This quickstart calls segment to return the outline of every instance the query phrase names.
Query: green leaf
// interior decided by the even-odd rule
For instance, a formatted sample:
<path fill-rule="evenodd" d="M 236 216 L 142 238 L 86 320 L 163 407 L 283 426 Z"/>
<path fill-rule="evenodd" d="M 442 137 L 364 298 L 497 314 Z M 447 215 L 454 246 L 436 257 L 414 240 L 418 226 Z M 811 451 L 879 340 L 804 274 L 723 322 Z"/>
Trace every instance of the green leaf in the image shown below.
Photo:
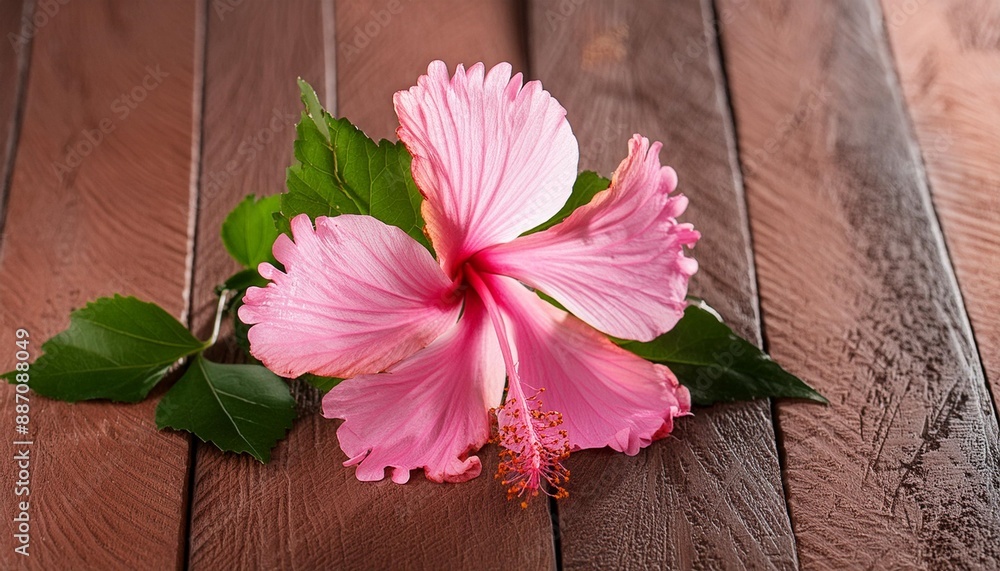
<path fill-rule="evenodd" d="M 305 113 L 315 124 L 316 127 L 326 140 L 330 139 L 329 132 L 323 117 L 326 113 L 321 104 L 315 91 L 308 82 L 307 82 L 300 77 L 296 79 L 300 90 L 302 101 L 306 108 Z"/>
<path fill-rule="evenodd" d="M 234 297 L 234 299 L 241 298 L 246 289 L 253 286 L 258 287 L 265 287 L 269 282 L 259 275 L 256 269 L 245 269 L 233 275 L 224 282 L 215 287 L 215 294 L 220 296 L 223 291 L 228 290 L 238 293 Z"/>
<path fill-rule="evenodd" d="M 545 230 L 561 222 L 579 207 L 589 203 L 597 193 L 608 188 L 611 181 L 592 171 L 584 171 L 579 174 L 574 184 L 571 196 L 566 203 L 551 219 L 528 231 L 525 235 Z"/>
<path fill-rule="evenodd" d="M 288 233 L 291 218 L 304 213 L 314 219 L 319 216 L 336 216 L 340 214 L 368 214 L 387 224 L 398 226 L 427 248 L 432 249 L 423 231 L 424 222 L 420 213 L 422 198 L 412 178 L 410 167 L 411 157 L 403 145 L 385 140 L 376 143 L 345 119 L 333 117 L 321 108 L 313 89 L 301 79 L 299 83 L 306 109 L 296 128 L 298 137 L 293 147 L 297 163 L 288 169 L 286 181 L 288 191 L 281 195 L 280 215 L 274 218 L 279 231 Z"/>
<path fill-rule="evenodd" d="M 331 377 L 325 377 L 307 373 L 299 377 L 304 380 L 324 394 L 341 382 L 343 379 Z"/>
<path fill-rule="evenodd" d="M 223 244 L 232 257 L 244 267 L 254 269 L 262 262 L 276 263 L 272 253 L 272 246 L 279 233 L 274 224 L 272 213 L 280 209 L 281 201 L 280 195 L 273 195 L 256 200 L 254 195 L 249 195 L 242 201 L 230 213 L 222 224 L 221 233 Z"/>
<path fill-rule="evenodd" d="M 191 432 L 204 441 L 211 442 L 223 450 L 240 453 L 247 452 L 263 463 L 269 462 L 271 450 L 290 428 L 295 417 L 295 402 L 285 382 L 262 366 L 252 365 L 217 364 L 206 360 L 199 354 L 185 373 L 163 398 L 157 407 L 156 420 L 158 428 L 172 428 Z"/>
<path fill-rule="evenodd" d="M 789 373 L 753 344 L 739 337 L 727 326 L 720 321 L 714 311 L 703 304 L 688 306 L 682 319 L 672 330 L 649 342 L 624 341 L 616 340 L 622 347 L 648 360 L 667 365 L 688 389 L 695 404 L 707 405 L 723 401 L 751 400 L 755 398 L 778 397 L 801 398 L 828 404 L 827 399 L 793 375 Z"/>
<path fill-rule="evenodd" d="M 70 314 L 70 327 L 42 344 L 43 354 L 30 367 L 32 390 L 45 396 L 66 401 L 97 399 L 131 402 L 141 401 L 178 360 L 205 349 L 206 344 L 198 340 L 179 322 L 159 306 L 130 297 L 116 295 L 112 298 L 101 298 Z M 13 382 L 15 371 L 2 376 Z"/>

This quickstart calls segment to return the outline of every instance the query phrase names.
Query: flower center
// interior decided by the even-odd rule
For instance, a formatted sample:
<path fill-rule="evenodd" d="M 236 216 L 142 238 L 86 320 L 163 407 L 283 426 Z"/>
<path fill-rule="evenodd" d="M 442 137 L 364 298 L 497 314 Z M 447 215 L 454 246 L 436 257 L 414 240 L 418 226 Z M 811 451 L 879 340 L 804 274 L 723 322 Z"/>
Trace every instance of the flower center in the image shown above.
<path fill-rule="evenodd" d="M 539 395 L 544 392 L 544 387 L 526 399 L 509 395 L 505 403 L 496 413 L 499 430 L 497 441 L 502 448 L 500 455 L 501 460 L 496 476 L 507 487 L 508 499 L 521 498 L 521 508 L 527 508 L 528 498 L 537 496 L 540 490 L 558 500 L 568 496 L 565 486 L 571 473 L 561 463 L 569 456 L 570 450 L 567 431 L 559 428 L 562 423 L 562 414 L 554 411 L 544 411 Z M 541 486 L 547 482 L 548 488 Z"/>
<path fill-rule="evenodd" d="M 468 283 L 477 293 L 486 307 L 498 337 L 508 377 L 507 397 L 502 407 L 494 411 L 498 424 L 498 434 L 496 440 L 502 448 L 500 464 L 496 476 L 507 487 L 508 499 L 521 498 L 521 507 L 526 509 L 529 498 L 539 495 L 540 491 L 557 499 L 569 496 L 565 488 L 570 473 L 561 463 L 569 456 L 570 448 L 567 431 L 561 428 L 562 414 L 555 411 L 544 411 L 540 398 L 545 388 L 540 389 L 530 396 L 526 396 L 509 341 L 503 316 L 490 289 L 471 264 L 466 264 L 463 272 Z"/>

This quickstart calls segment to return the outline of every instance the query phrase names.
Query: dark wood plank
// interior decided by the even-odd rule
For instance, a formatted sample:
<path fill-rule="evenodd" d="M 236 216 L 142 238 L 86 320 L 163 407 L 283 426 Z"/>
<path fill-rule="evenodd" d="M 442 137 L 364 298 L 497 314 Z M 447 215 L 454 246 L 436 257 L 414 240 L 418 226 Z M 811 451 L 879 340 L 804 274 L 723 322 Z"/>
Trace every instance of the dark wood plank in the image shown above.
<path fill-rule="evenodd" d="M 63 3 L 35 35 L 23 124 L 12 183 L 0 264 L 0 302 L 6 350 L 0 356 L 0 369 L 11 369 L 15 327 L 30 330 L 32 356 L 37 356 L 42 341 L 67 325 L 69 311 L 96 297 L 122 291 L 158 303 L 180 319 L 186 314 L 187 274 L 190 262 L 193 123 L 199 2 L 119 1 Z M 177 433 L 157 432 L 154 421 L 155 398 L 133 406 L 93 402 L 72 405 L 31 396 L 31 479 L 30 500 L 31 533 L 30 558 L 14 554 L 10 538 L 0 556 L 2 568 L 172 568 L 182 563 L 188 437 Z M 14 412 L 14 390 L 0 393 L 0 410 Z M 16 470 L 3 470 L 0 483 L 13 494 Z M 10 459 L 16 451 L 9 437 L 2 445 L 3 455 Z M 3 526 L 9 539 L 14 532 L 11 515 Z"/>
<path fill-rule="evenodd" d="M 1000 320 L 995 319 L 1000 313 L 1000 165 L 1000 41 L 1000 7 L 994 2 L 968 0 L 917 4 L 894 0 L 883 0 L 883 8 L 896 65 L 929 178 L 933 201 L 940 219 L 995 402 L 1000 402 Z"/>
<path fill-rule="evenodd" d="M 295 125 L 302 111 L 296 77 L 301 76 L 322 92 L 325 83 L 323 1 L 297 0 L 283 3 L 261 2 L 209 7 L 207 20 L 203 136 L 195 274 L 192 285 L 193 328 L 206 338 L 212 330 L 217 302 L 213 288 L 239 269 L 221 244 L 220 227 L 226 215 L 246 194 L 267 195 L 283 192 L 286 167 L 291 164 Z M 328 533 L 338 525 L 317 521 L 313 508 L 332 497 L 328 482 L 330 466 L 340 467 L 332 456 L 337 452 L 332 430 L 321 446 L 313 437 L 317 414 L 313 409 L 297 422 L 290 439 L 278 448 L 270 464 L 263 465 L 248 456 L 225 455 L 212 445 L 197 444 L 192 505 L 189 564 L 191 569 L 323 567 L 331 560 L 321 558 L 330 544 Z M 230 322 L 226 321 L 220 343 L 212 351 L 212 359 L 238 360 L 241 352 L 232 340 Z M 323 463 L 311 466 L 301 464 L 304 449 L 315 448 L 328 451 Z"/>
<path fill-rule="evenodd" d="M 3 228 L 4 212 L 8 185 L 13 163 L 18 128 L 21 94 L 26 75 L 28 59 L 30 52 L 30 28 L 21 26 L 27 5 L 24 1 L 9 0 L 0 5 L 0 34 L 9 42 L 0 51 L 0 232 Z"/>
<path fill-rule="evenodd" d="M 876 3 L 851 1 L 802 3 L 721 1 L 722 36 L 750 208 L 765 326 L 772 355 L 815 385 L 833 402 L 829 407 L 783 401 L 777 406 L 784 451 L 789 506 L 803 568 L 984 568 L 996 565 L 1000 552 L 1000 450 L 996 420 L 967 321 L 934 216 L 915 143 L 911 135 Z"/>
<path fill-rule="evenodd" d="M 710 3 L 614 2 L 575 3 L 552 1 L 532 4 L 530 43 L 534 73 L 565 107 L 581 146 L 581 167 L 609 175 L 625 156 L 627 139 L 635 132 L 665 142 L 661 160 L 677 169 L 681 190 L 692 202 L 684 217 L 704 234 L 693 253 L 701 264 L 691 291 L 709 300 L 741 334 L 760 344 L 759 318 L 745 207 L 735 157 L 733 136 L 718 59 Z M 784 501 L 769 404 L 763 401 L 695 410 L 695 416 L 679 421 L 673 437 L 656 443 L 633 458 L 603 450 L 575 453 L 568 462 L 573 476 L 569 499 L 558 504 L 564 568 L 571 569 L 602 568 L 795 568 L 794 544 Z"/>

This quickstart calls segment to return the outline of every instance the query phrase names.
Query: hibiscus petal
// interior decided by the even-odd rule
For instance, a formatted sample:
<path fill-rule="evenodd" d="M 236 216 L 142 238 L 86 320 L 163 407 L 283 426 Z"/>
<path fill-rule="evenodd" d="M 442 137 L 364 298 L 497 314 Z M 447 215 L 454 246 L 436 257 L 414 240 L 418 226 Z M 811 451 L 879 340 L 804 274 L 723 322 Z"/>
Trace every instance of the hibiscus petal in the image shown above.
<path fill-rule="evenodd" d="M 480 458 L 467 455 L 484 445 L 490 437 L 489 409 L 499 405 L 504 385 L 505 369 L 486 311 L 474 294 L 469 294 L 461 320 L 431 345 L 380 374 L 362 376 L 344 381 L 332 389 L 323 399 L 323 413 L 325 417 L 346 419 L 338 430 L 340 445 L 349 458 L 345 465 L 358 464 L 356 475 L 362 481 L 382 480 L 386 468 L 392 468 L 392 480 L 402 484 L 408 480 L 409 470 L 423 468 L 427 477 L 434 481 L 461 482 L 478 476 L 481 470 Z"/>
<path fill-rule="evenodd" d="M 616 170 L 610 188 L 597 194 L 590 203 L 581 207 L 555 227 L 489 249 L 476 256 L 474 264 L 483 271 L 514 277 L 552 296 L 575 315 L 598 329 L 616 337 L 648 341 L 671 329 L 683 314 L 689 278 L 697 269 L 696 261 L 684 256 L 684 246 L 693 246 L 700 236 L 690 224 L 680 224 L 675 220 L 686 208 L 687 198 L 668 195 L 676 188 L 677 178 L 672 168 L 660 166 L 658 156 L 661 146 L 635 134 L 629 144 L 629 155 Z"/>
<path fill-rule="evenodd" d="M 459 65 L 453 78 L 449 78 L 446 64 L 438 60 L 429 65 L 427 75 L 419 77 L 417 86 L 395 94 L 394 105 L 401 124 L 397 133 L 413 156 L 412 171 L 416 183 L 426 198 L 423 209 L 428 231 L 445 271 L 453 276 L 462 261 L 484 247 L 509 241 L 550 218 L 566 203 L 577 173 L 578 144 L 565 117 L 565 110 L 536 80 L 522 86 L 521 73 L 511 78 L 511 65 L 501 62 L 484 75 L 483 63 L 474 64 L 467 72 Z"/>
<path fill-rule="evenodd" d="M 294 241 L 282 234 L 272 248 L 285 273 L 265 262 L 258 268 L 263 277 L 273 281 L 265 288 L 249 288 L 239 311 L 240 320 L 252 325 L 248 334 L 252 354 L 277 374 L 294 377 L 307 372 L 336 377 L 378 372 L 426 346 L 457 321 L 461 298 L 453 294 L 453 286 L 427 251 L 400 229 L 367 216 L 343 215 L 334 218 L 318 217 L 315 230 L 305 214 L 291 220 Z"/>
<path fill-rule="evenodd" d="M 608 447 L 632 455 L 672 431 L 674 418 L 690 412 L 690 395 L 667 367 L 647 361 L 617 346 L 601 334 L 578 319 L 542 300 L 514 279 L 498 276 L 485 276 L 486 283 L 504 314 L 516 356 L 518 374 L 526 394 L 545 388 L 540 397 L 544 409 L 562 413 L 570 444 L 575 449 Z"/>

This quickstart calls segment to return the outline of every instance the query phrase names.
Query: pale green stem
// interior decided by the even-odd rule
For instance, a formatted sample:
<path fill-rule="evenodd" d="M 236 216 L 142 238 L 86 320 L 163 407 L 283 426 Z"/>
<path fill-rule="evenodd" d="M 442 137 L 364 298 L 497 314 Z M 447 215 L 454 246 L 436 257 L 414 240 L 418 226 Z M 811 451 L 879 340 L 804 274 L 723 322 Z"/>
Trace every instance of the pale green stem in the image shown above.
<path fill-rule="evenodd" d="M 213 331 L 210 340 L 206 343 L 206 347 L 214 345 L 218 339 L 222 318 L 225 308 L 226 303 L 232 290 L 226 289 L 220 293 L 220 295 L 214 322 Z"/>

